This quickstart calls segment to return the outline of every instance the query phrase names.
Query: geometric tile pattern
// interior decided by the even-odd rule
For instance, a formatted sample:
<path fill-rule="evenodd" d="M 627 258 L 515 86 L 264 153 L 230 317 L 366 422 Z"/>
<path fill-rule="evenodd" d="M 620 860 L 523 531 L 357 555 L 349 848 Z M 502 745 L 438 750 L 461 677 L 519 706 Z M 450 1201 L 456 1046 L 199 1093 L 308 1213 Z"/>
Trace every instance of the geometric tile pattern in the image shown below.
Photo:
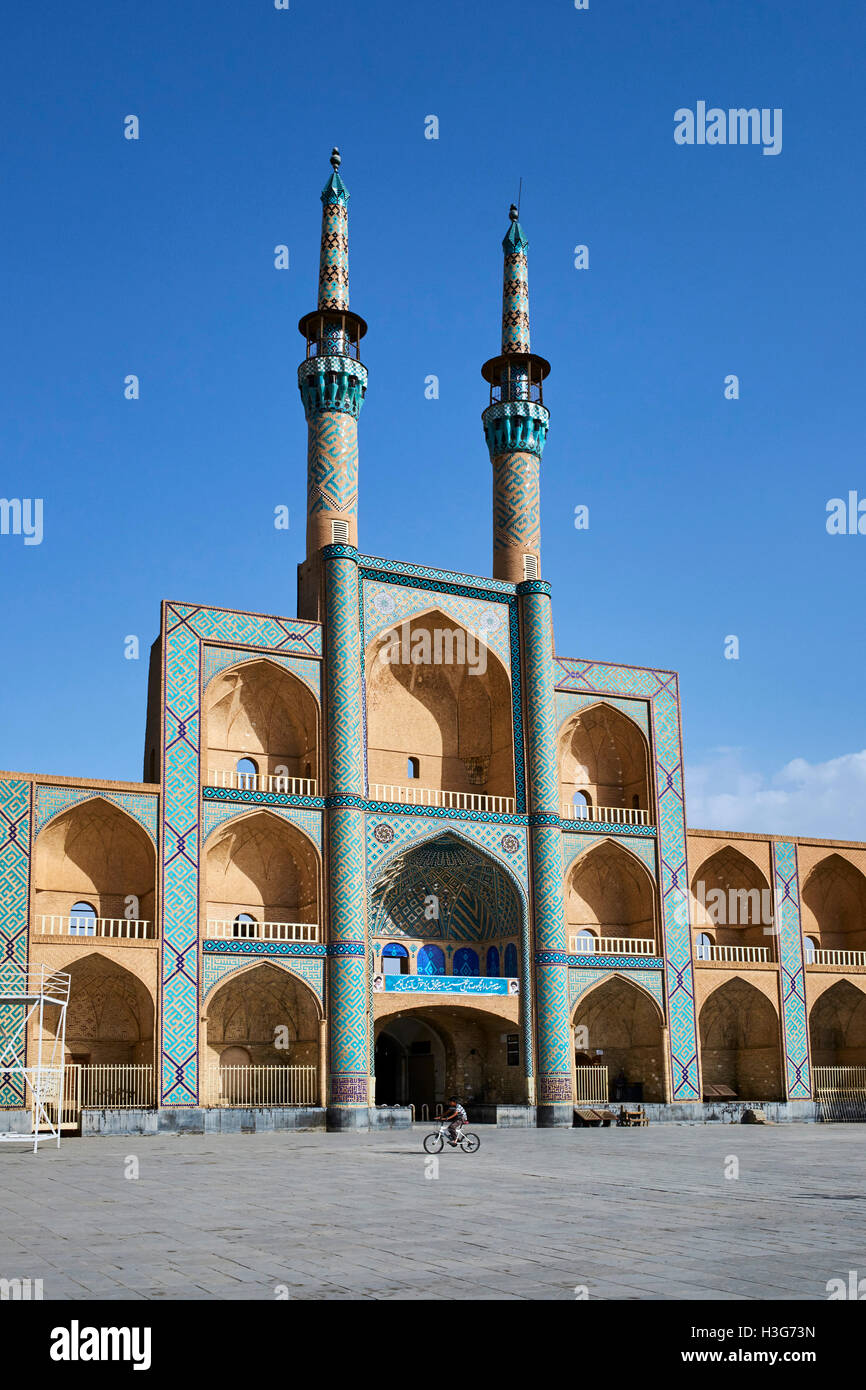
<path fill-rule="evenodd" d="M 38 786 L 36 790 L 35 835 L 39 834 L 52 819 L 72 806 L 93 798 L 100 798 L 117 806 L 126 812 L 147 830 L 152 840 L 157 841 L 158 798 L 156 794 L 115 792 L 99 789 L 81 789 L 62 787 Z"/>
<path fill-rule="evenodd" d="M 699 1101 L 702 1096 L 698 1055 L 685 842 L 685 820 L 679 704 L 676 673 L 565 658 L 554 658 L 557 690 L 606 697 L 611 695 L 648 701 L 651 715 L 652 745 L 658 808 L 658 840 L 673 1099 Z"/>
<path fill-rule="evenodd" d="M 308 469 L 307 500 L 309 514 L 325 511 L 356 514 L 357 506 L 358 482 L 358 452 L 357 421 L 349 414 L 324 411 L 313 416 L 308 423 Z"/>
<path fill-rule="evenodd" d="M 248 663 L 256 658 L 249 653 L 232 648 L 205 646 L 203 653 L 203 663 L 202 686 L 204 690 L 213 678 L 227 668 L 240 663 Z M 321 673 L 321 661 L 293 656 L 274 655 L 265 658 L 300 678 L 319 699 L 320 697 Z"/>
<path fill-rule="evenodd" d="M 348 241 L 348 217 L 347 202 L 350 195 L 337 171 L 339 162 L 338 157 L 333 172 L 322 192 L 321 199 L 323 205 L 318 294 L 318 309 L 346 310 L 349 306 Z"/>
<path fill-rule="evenodd" d="M 261 807 L 294 825 L 312 840 L 320 855 L 322 850 L 322 812 L 298 809 L 284 809 L 278 806 Z M 203 802 L 202 811 L 202 842 L 204 843 L 215 829 L 226 821 L 244 814 L 249 814 L 252 808 L 246 805 Z"/>
<path fill-rule="evenodd" d="M 494 553 L 515 547 L 537 552 L 540 542 L 539 461 L 537 454 L 528 452 L 498 453 L 493 462 L 494 495 L 493 500 Z"/>
<path fill-rule="evenodd" d="M 628 850 L 640 859 L 654 879 L 657 877 L 656 857 L 656 846 L 653 840 L 625 834 L 614 837 L 603 834 L 574 836 L 563 834 L 561 838 L 561 847 L 563 872 L 567 873 L 569 868 L 580 855 L 603 840 L 619 845 Z"/>
<path fill-rule="evenodd" d="M 598 703 L 596 697 L 590 694 L 570 693 L 557 689 L 556 700 L 557 740 L 561 736 L 564 726 L 573 715 L 581 710 Z M 649 708 L 646 700 L 633 700 L 607 696 L 604 703 L 617 709 L 638 724 L 647 740 L 650 738 L 649 719 Z"/>
<path fill-rule="evenodd" d="M 808 1023 L 805 993 L 805 975 L 802 945 L 797 853 L 795 844 L 791 842 L 773 842 L 773 870 L 781 986 L 787 1099 L 794 1100 L 811 1098 Z"/>
<path fill-rule="evenodd" d="M 515 217 L 502 243 L 504 254 L 503 285 L 503 303 L 501 349 L 501 354 L 530 354 L 530 331 L 527 251 L 529 244 L 519 222 Z"/>
<path fill-rule="evenodd" d="M 507 600 L 498 596 L 493 602 L 431 592 L 424 589 L 364 580 L 363 585 L 365 643 L 369 643 L 383 631 L 417 615 L 432 610 L 438 610 L 490 648 L 500 659 L 508 673 L 510 666 L 509 618 Z"/>
<path fill-rule="evenodd" d="M 519 935 L 524 917 L 521 900 L 508 877 L 491 858 L 454 836 L 444 834 L 391 861 L 387 870 L 380 871 L 370 893 L 371 904 L 370 929 L 377 936 L 394 936 L 455 939 L 461 942 L 491 940 Z M 430 917 L 430 895 L 435 896 L 436 916 Z"/>
<path fill-rule="evenodd" d="M 255 958 L 255 964 L 268 963 L 286 970 L 303 980 L 315 993 L 321 1006 L 323 1001 L 323 959 L 306 959 L 268 953 Z M 229 957 L 208 954 L 203 957 L 202 974 L 202 998 L 205 999 L 212 989 L 228 975 L 252 964 L 248 955 L 237 955 Z"/>
<path fill-rule="evenodd" d="M 0 981 L 7 981 L 27 966 L 27 932 L 29 904 L 31 837 L 31 785 L 26 782 L 2 779 L 0 783 Z M 0 1073 L 0 1106 L 15 1107 L 24 1103 L 23 1078 Z M 22 1026 L 24 1015 L 23 1006 L 0 1006 L 0 1036 L 11 1039 Z"/>
<path fill-rule="evenodd" d="M 664 1017 L 664 995 L 663 974 L 661 970 L 635 970 L 624 968 L 617 968 L 616 970 L 576 969 L 569 969 L 569 1000 L 571 1008 L 578 998 L 592 986 L 603 980 L 620 976 L 627 979 L 650 994 Z"/>
<path fill-rule="evenodd" d="M 321 657 L 321 629 L 316 623 L 168 602 L 163 605 L 163 798 L 161 817 L 163 927 L 161 965 L 160 1103 L 167 1106 L 196 1104 L 198 1093 L 199 948 L 198 943 L 199 880 L 200 730 L 202 643 L 210 642 L 263 652 Z"/>
<path fill-rule="evenodd" d="M 534 921 L 535 948 L 554 957 L 536 963 L 538 1102 L 543 1105 L 565 1104 L 572 1098 L 567 968 L 558 957 L 565 949 L 561 838 L 559 826 L 559 792 L 555 742 L 550 587 L 541 581 L 527 581 L 517 587 L 521 608 L 525 675 Z"/>

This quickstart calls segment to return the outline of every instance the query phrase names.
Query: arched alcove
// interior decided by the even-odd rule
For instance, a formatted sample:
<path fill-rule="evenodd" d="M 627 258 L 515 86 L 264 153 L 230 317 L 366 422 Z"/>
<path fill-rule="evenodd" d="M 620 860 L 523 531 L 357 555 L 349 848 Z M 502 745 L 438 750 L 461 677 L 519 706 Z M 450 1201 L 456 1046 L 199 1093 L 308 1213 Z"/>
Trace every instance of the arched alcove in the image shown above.
<path fill-rule="evenodd" d="M 839 980 L 820 995 L 811 1008 L 809 1018 L 811 1057 L 814 1066 L 866 1066 L 866 993 L 846 980 Z"/>
<path fill-rule="evenodd" d="M 739 977 L 732 977 L 714 990 L 702 1005 L 699 1017 L 702 1074 L 705 1086 L 726 1086 L 740 1100 L 776 1100 L 784 1098 L 780 1027 L 778 1015 L 769 999 L 752 985 Z"/>
<path fill-rule="evenodd" d="M 211 1067 L 220 1061 L 224 1066 L 240 1053 L 234 1052 L 225 1060 L 226 1049 L 244 1049 L 252 1065 L 316 1065 L 318 1061 L 318 1022 L 321 1012 L 315 993 L 301 979 L 281 967 L 266 962 L 227 976 L 208 996 L 206 1016 L 205 1063 Z"/>
<path fill-rule="evenodd" d="M 514 798 L 513 721 L 510 682 L 504 666 L 495 653 L 443 612 L 436 610 L 411 619 L 383 632 L 369 644 L 366 655 L 368 767 L 369 783 L 405 787 L 417 781 L 424 788 Z M 410 758 L 414 770 L 411 779 L 407 774 Z"/>
<path fill-rule="evenodd" d="M 591 931 L 596 938 L 620 938 L 656 941 L 656 896 L 654 882 L 644 865 L 631 853 L 612 840 L 604 840 L 578 856 L 567 871 L 565 886 L 565 911 L 569 943 L 583 930 Z"/>
<path fill-rule="evenodd" d="M 714 945 L 723 946 L 766 947 L 768 959 L 774 959 L 775 953 L 774 905 L 769 883 L 755 863 L 732 845 L 726 845 L 714 853 L 696 870 L 691 882 L 693 931 L 695 936 L 708 933 Z"/>
<path fill-rule="evenodd" d="M 206 843 L 204 855 L 204 919 L 234 923 L 239 917 L 250 916 L 257 922 L 290 923 L 319 923 L 319 869 L 317 853 L 311 841 L 291 823 L 267 811 L 256 811 L 226 822 L 216 830 Z"/>
<path fill-rule="evenodd" d="M 219 784 L 237 785 L 239 763 L 251 761 L 261 779 L 278 776 L 316 781 L 318 790 L 318 704 L 306 684 L 287 670 L 264 658 L 232 667 L 215 676 L 205 691 L 202 714 L 202 773 L 205 784 L 215 779 Z M 273 785 L 263 780 L 258 790 L 273 790 Z"/>
<path fill-rule="evenodd" d="M 649 810 L 650 778 L 649 750 L 643 733 L 631 719 L 613 706 L 600 702 L 581 710 L 569 719 L 559 735 L 558 746 L 561 802 L 566 808 L 573 804 L 577 793 L 590 807 Z"/>
<path fill-rule="evenodd" d="M 608 1067 L 609 1094 L 612 1100 L 660 1102 L 665 1100 L 665 1072 L 662 1016 L 658 1006 L 647 992 L 621 976 L 615 975 L 606 979 L 580 997 L 576 1003 L 572 1021 L 578 1065 L 594 1058 Z M 577 1039 L 588 1038 L 586 1047 L 577 1047 Z"/>
<path fill-rule="evenodd" d="M 156 861 L 155 846 L 143 827 L 115 804 L 99 797 L 79 803 L 51 820 L 37 836 L 33 854 L 34 916 L 37 931 L 44 915 L 68 918 L 75 904 L 83 901 L 93 908 L 96 918 L 132 918 L 150 923 L 149 934 L 154 934 Z"/>
<path fill-rule="evenodd" d="M 89 952 L 62 968 L 70 974 L 70 992 L 66 1023 L 66 1053 L 72 1061 L 96 1065 L 154 1064 L 154 999 L 142 981 L 130 971 L 99 952 Z M 46 1033 L 54 1027 L 50 1010 L 46 1016 Z"/>
<path fill-rule="evenodd" d="M 809 874 L 802 887 L 802 925 L 804 933 L 814 937 L 819 948 L 827 950 L 866 950 L 866 877 L 847 860 L 837 853 L 832 853 L 818 863 Z"/>

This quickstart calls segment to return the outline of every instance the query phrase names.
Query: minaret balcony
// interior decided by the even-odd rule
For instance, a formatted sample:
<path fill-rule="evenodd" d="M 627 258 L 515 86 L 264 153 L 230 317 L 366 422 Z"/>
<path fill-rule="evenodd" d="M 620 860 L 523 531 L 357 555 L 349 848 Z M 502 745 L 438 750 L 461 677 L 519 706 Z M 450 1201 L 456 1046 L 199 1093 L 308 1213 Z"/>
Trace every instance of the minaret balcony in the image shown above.
<path fill-rule="evenodd" d="M 529 452 L 541 456 L 547 437 L 550 417 L 547 409 L 539 403 L 527 400 L 501 401 L 488 406 L 481 415 L 486 439 L 491 458 L 510 452 Z"/>
<path fill-rule="evenodd" d="M 415 806 L 425 806 L 482 812 L 490 814 L 514 814 L 515 801 L 513 797 L 454 791 L 442 789 L 389 784 L 371 783 L 369 787 L 369 800 Z"/>
<path fill-rule="evenodd" d="M 303 361 L 298 368 L 298 382 L 306 417 L 325 411 L 346 413 L 357 419 L 366 393 L 368 375 L 366 367 L 354 358 L 340 355 L 311 356 Z"/>

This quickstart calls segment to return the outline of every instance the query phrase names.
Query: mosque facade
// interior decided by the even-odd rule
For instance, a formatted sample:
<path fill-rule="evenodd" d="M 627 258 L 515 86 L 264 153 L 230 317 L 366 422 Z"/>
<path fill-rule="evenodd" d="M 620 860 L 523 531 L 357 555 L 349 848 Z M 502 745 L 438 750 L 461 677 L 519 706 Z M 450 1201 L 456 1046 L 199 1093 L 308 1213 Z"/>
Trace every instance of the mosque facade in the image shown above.
<path fill-rule="evenodd" d="M 481 368 L 488 402 L 481 418 L 492 469 L 492 575 L 487 578 L 367 555 L 358 547 L 359 423 L 368 382 L 360 351 L 367 324 L 349 307 L 347 194 L 336 151 L 324 191 L 317 307 L 299 321 L 305 352 L 297 374 L 308 434 L 306 556 L 298 571 L 298 617 L 257 614 L 164 600 L 149 675 L 143 781 L 132 783 L 14 773 L 0 774 L 0 974 L 44 964 L 72 976 L 65 1046 L 81 1109 L 150 1114 L 177 1128 L 238 1107 L 294 1123 L 365 1128 L 412 1105 L 417 1119 L 456 1093 L 479 1119 L 507 1124 L 572 1125 L 575 1107 L 621 1102 L 661 1119 L 736 1114 L 738 1107 L 771 1105 L 777 1118 L 813 1118 L 832 1076 L 866 1074 L 866 844 L 688 829 L 685 818 L 680 700 L 676 673 L 556 654 L 549 587 L 541 568 L 539 487 L 549 416 L 543 392 L 550 365 L 531 349 L 526 237 L 513 207 L 505 239 L 501 351 Z M 0 1075 L 0 1107 L 23 1107 L 20 1078 Z"/>

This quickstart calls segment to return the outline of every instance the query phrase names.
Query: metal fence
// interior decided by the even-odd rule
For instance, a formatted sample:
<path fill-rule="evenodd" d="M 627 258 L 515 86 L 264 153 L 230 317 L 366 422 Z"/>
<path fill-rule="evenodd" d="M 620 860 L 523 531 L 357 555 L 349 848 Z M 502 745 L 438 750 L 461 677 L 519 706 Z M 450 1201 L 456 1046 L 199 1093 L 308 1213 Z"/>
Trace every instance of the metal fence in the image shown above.
<path fill-rule="evenodd" d="M 579 1106 L 607 1104 L 609 1097 L 608 1066 L 578 1065 L 575 1068 L 575 1104 Z"/>
<path fill-rule="evenodd" d="M 313 1065 L 282 1066 L 278 1065 L 228 1065 L 208 1068 L 203 1079 L 203 1105 L 214 1107 L 275 1107 L 314 1106 L 318 1104 L 317 1068 Z"/>
<path fill-rule="evenodd" d="M 850 1099 L 866 1098 L 866 1066 L 814 1066 L 813 1071 L 813 1095 L 816 1100 L 833 1098 Z"/>

